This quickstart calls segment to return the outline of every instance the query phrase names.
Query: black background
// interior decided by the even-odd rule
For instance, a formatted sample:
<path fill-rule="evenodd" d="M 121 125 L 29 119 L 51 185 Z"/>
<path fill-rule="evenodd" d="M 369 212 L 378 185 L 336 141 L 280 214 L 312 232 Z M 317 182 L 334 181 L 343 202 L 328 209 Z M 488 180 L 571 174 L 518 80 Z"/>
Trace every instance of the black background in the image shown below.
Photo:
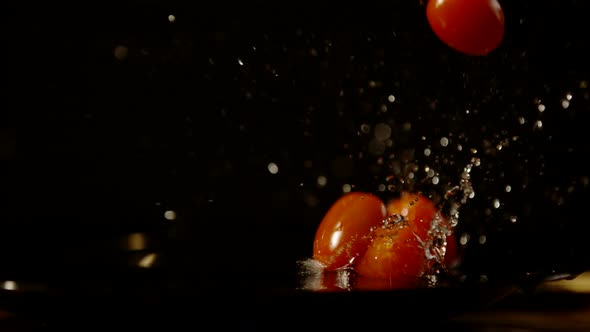
<path fill-rule="evenodd" d="M 174 1 L 129 1 L 73 6 L 49 3 L 11 12 L 4 21 L 6 97 L 0 126 L 2 169 L 2 228 L 0 234 L 0 279 L 51 282 L 64 287 L 87 286 L 86 281 L 97 281 L 210 292 L 294 287 L 298 260 L 310 257 L 314 232 L 324 212 L 341 194 L 344 183 L 387 197 L 396 194 L 376 191 L 391 171 L 367 151 L 372 133 L 361 133 L 361 124 L 390 123 L 394 144 L 385 155 L 416 148 L 415 162 L 437 166 L 442 180 L 454 184 L 476 148 L 483 164 L 471 172 L 476 197 L 462 207 L 457 231 L 471 236 L 464 252 L 464 271 L 468 276 L 517 277 L 528 272 L 579 271 L 588 268 L 587 234 L 589 94 L 588 5 L 583 1 L 503 1 L 507 28 L 503 44 L 487 57 L 467 57 L 443 45 L 428 27 L 423 3 L 408 0 L 344 4 L 272 3 L 263 2 L 202 4 Z M 152 240 L 150 250 L 162 253 L 162 260 L 149 273 L 132 267 L 133 255 L 120 248 L 120 238 L 131 232 L 146 232 Z M 442 136 L 462 145 L 462 151 L 437 145 Z M 172 223 L 163 218 L 165 210 L 176 210 L 178 219 Z M 421 151 L 429 145 L 440 159 L 424 157 Z M 124 59 L 116 59 L 114 51 L 120 45 L 128 52 Z M 278 174 L 271 174 L 266 167 L 272 161 L 279 166 Z M 315 184 L 320 174 L 329 180 L 323 189 Z M 442 187 L 424 185 L 421 189 L 440 194 Z M 567 93 L 573 95 L 568 108 L 560 106 Z M 500 198 L 502 208 L 492 209 L 493 198 Z M 494 148 L 499 142 L 510 142 L 501 151 Z M 538 100 L 547 106 L 544 112 L 537 111 Z M 403 123 L 412 123 L 411 131 L 402 131 Z M 541 129 L 533 128 L 536 120 L 544 122 Z M 487 236 L 484 245 L 477 242 L 481 235 Z M 396 99 L 393 104 L 386 100 L 391 93 Z"/>

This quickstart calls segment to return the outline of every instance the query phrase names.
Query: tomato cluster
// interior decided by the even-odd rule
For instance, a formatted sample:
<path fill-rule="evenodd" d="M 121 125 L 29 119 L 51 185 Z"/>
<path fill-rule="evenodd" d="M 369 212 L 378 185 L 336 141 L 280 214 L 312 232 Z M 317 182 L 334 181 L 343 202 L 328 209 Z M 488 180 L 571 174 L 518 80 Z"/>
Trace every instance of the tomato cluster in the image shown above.
<path fill-rule="evenodd" d="M 502 42 L 504 35 L 504 12 L 498 0 L 429 0 L 427 4 L 426 13 L 428 21 L 432 29 L 439 39 L 451 48 L 468 55 L 479 56 L 488 54 L 497 48 Z"/>
<path fill-rule="evenodd" d="M 313 246 L 313 259 L 320 263 L 325 271 L 352 270 L 358 275 L 368 277 L 374 284 L 386 279 L 388 284 L 403 288 L 409 287 L 430 271 L 433 262 L 439 263 L 442 267 L 453 264 L 458 257 L 456 243 L 447 219 L 429 198 L 419 193 L 403 192 L 400 197 L 389 201 L 386 205 L 378 196 L 365 192 L 351 192 L 340 197 L 330 208 L 324 216 L 316 231 Z M 443 243 L 435 243 L 442 239 Z"/>

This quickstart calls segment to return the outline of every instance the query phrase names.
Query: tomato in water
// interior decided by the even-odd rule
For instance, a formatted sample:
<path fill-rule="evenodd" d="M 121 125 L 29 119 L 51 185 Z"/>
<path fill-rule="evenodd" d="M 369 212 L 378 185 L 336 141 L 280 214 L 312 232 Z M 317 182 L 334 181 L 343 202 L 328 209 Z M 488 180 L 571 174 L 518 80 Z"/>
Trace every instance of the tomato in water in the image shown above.
<path fill-rule="evenodd" d="M 502 42 L 504 35 L 504 15 L 503 10 L 500 4 L 497 0 L 429 0 L 426 8 L 427 19 L 432 29 L 439 39 L 451 48 L 468 55 L 478 56 L 487 55 L 498 47 Z"/>
<path fill-rule="evenodd" d="M 432 222 L 437 221 L 444 224 L 446 220 L 433 202 L 421 194 L 405 192 L 398 198 L 387 203 L 388 215 L 398 215 L 404 217 L 403 221 L 389 223 L 371 233 L 371 239 L 368 249 L 355 268 L 360 275 L 375 278 L 393 280 L 405 278 L 420 278 L 426 272 L 429 262 L 424 250 L 424 245 L 429 239 L 429 232 Z M 444 262 L 449 256 L 449 261 L 453 260 L 456 253 L 455 249 L 445 251 Z M 410 282 L 401 285 L 412 285 Z M 454 240 L 449 237 L 447 240 Z"/>
<path fill-rule="evenodd" d="M 369 242 L 369 235 L 372 229 L 382 226 L 386 213 L 385 203 L 378 197 L 372 194 L 363 192 L 351 192 L 340 197 L 330 208 L 324 216 L 316 231 L 313 246 L 313 258 L 322 264 L 327 271 L 350 266 L 366 252 Z"/>

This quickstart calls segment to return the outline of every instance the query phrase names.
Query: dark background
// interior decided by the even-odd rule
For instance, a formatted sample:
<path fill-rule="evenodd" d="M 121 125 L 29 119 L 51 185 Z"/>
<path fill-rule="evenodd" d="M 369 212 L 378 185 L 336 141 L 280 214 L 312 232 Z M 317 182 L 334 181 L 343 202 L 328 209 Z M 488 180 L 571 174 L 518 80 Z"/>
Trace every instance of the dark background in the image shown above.
<path fill-rule="evenodd" d="M 344 183 L 389 198 L 405 186 L 395 182 L 392 193 L 377 191 L 393 170 L 388 166 L 409 153 L 416 165 L 434 167 L 440 172 L 441 186 L 418 182 L 416 189 L 442 195 L 446 184 L 457 184 L 461 171 L 474 155 L 482 161 L 471 173 L 475 197 L 462 207 L 457 232 L 471 236 L 463 251 L 465 275 L 515 278 L 527 273 L 578 272 L 588 268 L 588 136 L 590 89 L 587 1 L 503 1 L 507 31 L 502 45 L 487 57 L 469 57 L 453 51 L 440 42 L 428 27 L 423 3 L 408 0 L 354 4 L 268 3 L 264 2 L 201 4 L 176 1 L 129 1 L 73 6 L 49 3 L 13 12 L 4 19 L 6 97 L 0 125 L 1 192 L 0 279 L 50 283 L 61 289 L 95 288 L 100 282 L 106 292 L 148 285 L 151 290 L 216 293 L 263 288 L 291 288 L 296 284 L 297 261 L 310 257 L 315 228 L 328 207 L 341 195 Z M 138 256 L 120 245 L 126 234 L 143 231 L 150 239 L 148 251 L 161 253 L 153 270 L 133 268 Z M 372 127 L 381 122 L 391 125 L 393 144 L 380 154 L 371 154 Z M 177 211 L 176 222 L 163 219 L 165 210 Z M 271 174 L 266 167 L 271 161 L 279 166 L 279 174 Z M 328 179 L 325 188 L 315 184 L 320 174 Z M 561 107 L 567 93 L 573 95 L 568 108 Z M 441 136 L 452 140 L 447 148 L 439 145 Z M 434 151 L 429 158 L 421 152 L 428 146 Z M 493 208 L 493 199 L 500 198 L 501 208 Z M 362 133 L 362 124 L 368 124 L 371 131 Z M 547 107 L 539 113 L 538 102 Z"/>

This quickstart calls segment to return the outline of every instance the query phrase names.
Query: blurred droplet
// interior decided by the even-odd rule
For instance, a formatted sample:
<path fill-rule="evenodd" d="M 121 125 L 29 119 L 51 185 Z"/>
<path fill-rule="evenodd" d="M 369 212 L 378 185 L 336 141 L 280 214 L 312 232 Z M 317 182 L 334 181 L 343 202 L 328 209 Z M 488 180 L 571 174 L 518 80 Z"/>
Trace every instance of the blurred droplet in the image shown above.
<path fill-rule="evenodd" d="M 493 202 L 493 207 L 497 209 L 498 208 L 500 207 L 500 200 L 498 199 L 494 199 Z"/>
<path fill-rule="evenodd" d="M 133 233 L 128 236 L 127 243 L 128 245 L 128 249 L 133 251 L 138 250 L 142 250 L 146 248 L 146 238 L 144 234 L 142 233 Z"/>
<path fill-rule="evenodd" d="M 345 193 L 351 192 L 352 188 L 353 187 L 349 184 L 344 184 L 342 187 L 342 191 Z"/>
<path fill-rule="evenodd" d="M 360 128 L 362 133 L 366 134 L 369 133 L 370 130 L 370 126 L 367 124 L 362 124 Z"/>
<path fill-rule="evenodd" d="M 277 174 L 279 170 L 277 165 L 274 162 L 270 162 L 267 167 L 269 172 L 272 174 Z"/>
<path fill-rule="evenodd" d="M 569 100 L 565 99 L 566 100 L 562 100 L 561 104 L 562 108 L 566 109 L 568 108 L 570 104 Z"/>
<path fill-rule="evenodd" d="M 116 59 L 121 61 L 122 60 L 126 59 L 128 55 L 128 47 L 127 47 L 123 45 L 119 45 L 115 47 L 114 52 L 113 52 Z"/>
<path fill-rule="evenodd" d="M 152 267 L 157 257 L 158 256 L 154 253 L 150 253 L 140 258 L 142 259 L 138 262 L 138 266 L 144 268 L 148 268 Z"/>
<path fill-rule="evenodd" d="M 375 127 L 374 135 L 377 140 L 384 141 L 390 138 L 392 132 L 391 128 L 388 124 L 382 123 L 378 123 Z"/>
<path fill-rule="evenodd" d="M 18 290 L 18 286 L 16 282 L 11 280 L 7 280 L 2 283 L 2 288 L 6 290 L 15 291 L 13 290 Z"/>
<path fill-rule="evenodd" d="M 460 240 L 460 244 L 464 246 L 465 245 L 467 244 L 470 238 L 470 235 L 466 233 L 465 233 L 461 235 Z"/>
<path fill-rule="evenodd" d="M 164 218 L 170 221 L 172 221 L 176 219 L 176 212 L 172 210 L 167 210 L 169 211 L 165 211 L 164 216 Z"/>
<path fill-rule="evenodd" d="M 485 235 L 481 235 L 479 238 L 479 243 L 481 244 L 485 244 L 487 240 L 487 237 Z"/>

